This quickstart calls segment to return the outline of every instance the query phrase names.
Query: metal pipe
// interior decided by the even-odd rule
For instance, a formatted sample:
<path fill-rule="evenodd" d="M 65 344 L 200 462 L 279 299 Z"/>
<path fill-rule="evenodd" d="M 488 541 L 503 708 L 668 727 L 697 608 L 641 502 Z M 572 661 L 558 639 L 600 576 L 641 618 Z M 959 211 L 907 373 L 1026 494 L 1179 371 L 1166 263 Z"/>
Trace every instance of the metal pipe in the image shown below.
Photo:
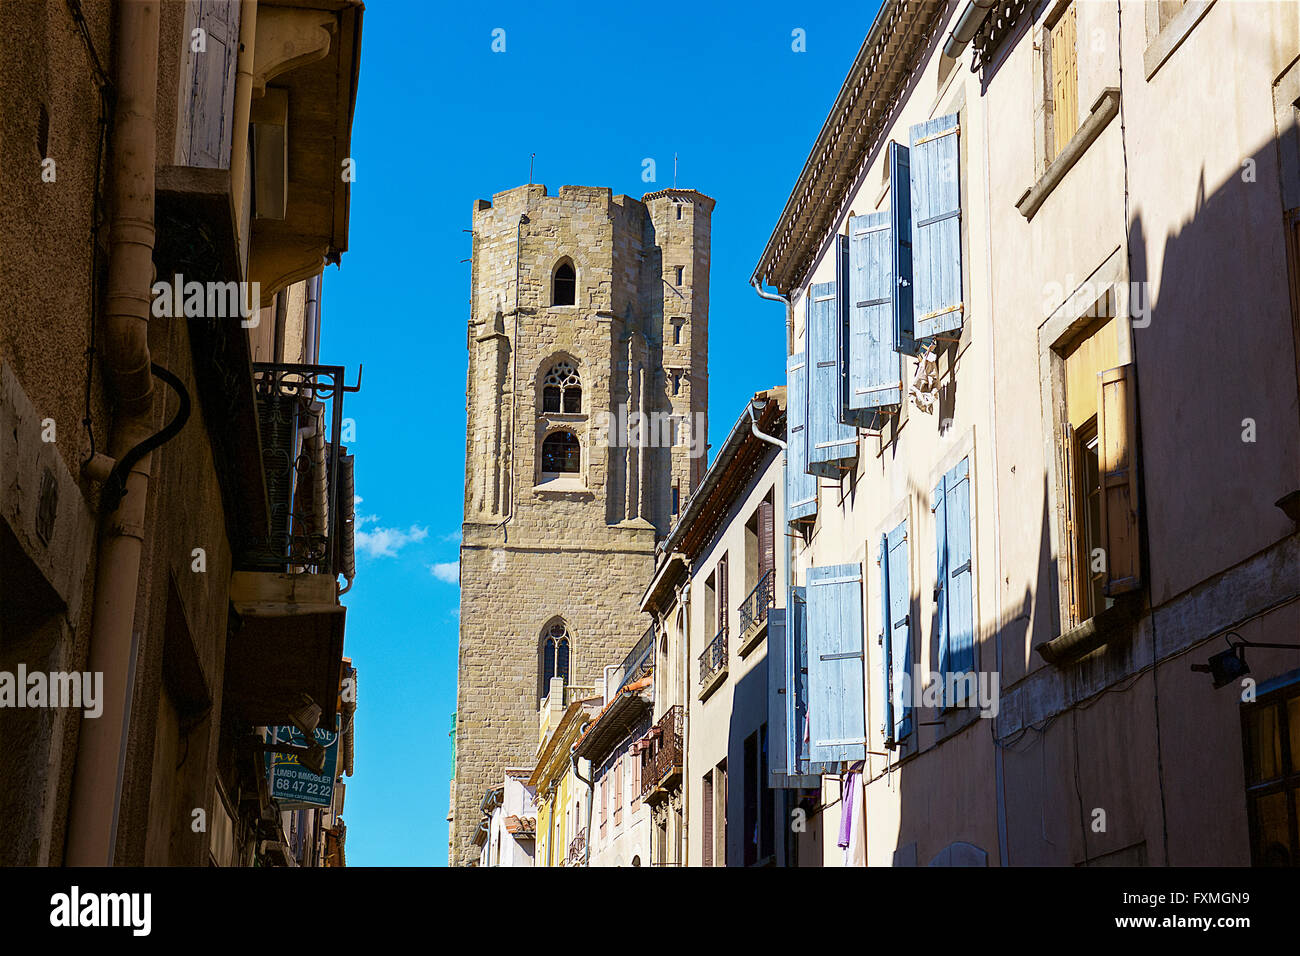
<path fill-rule="evenodd" d="M 688 800 L 690 783 L 689 748 L 690 719 L 689 690 L 690 630 L 689 618 L 691 573 L 693 569 L 692 562 L 685 558 L 686 576 L 686 584 L 679 594 L 683 624 L 682 632 L 681 699 L 683 711 L 683 730 L 682 757 L 683 763 L 682 786 L 682 802 L 683 808 L 679 858 L 679 865 L 685 866 L 687 862 L 686 854 L 688 845 L 689 821 L 690 817 Z"/>
<path fill-rule="evenodd" d="M 592 813 L 594 800 L 594 785 L 592 779 L 582 777 L 578 768 L 579 756 L 575 753 L 571 753 L 572 768 L 575 778 L 586 784 L 588 791 L 587 797 L 586 828 L 586 837 L 584 843 L 584 853 L 583 866 L 589 866 L 590 852 L 592 839 L 591 832 Z"/>
<path fill-rule="evenodd" d="M 997 0 L 971 0 L 963 10 L 944 45 L 943 54 L 949 58 L 956 59 L 975 35 L 997 2 Z"/>
<path fill-rule="evenodd" d="M 782 302 L 786 305 L 787 356 L 794 354 L 794 315 L 792 302 L 790 297 L 785 295 L 770 293 L 763 290 L 761 280 L 755 277 L 750 284 L 761 298 Z"/>
<path fill-rule="evenodd" d="M 115 399 L 115 416 L 109 443 L 109 455 L 120 460 L 152 436 L 153 383 L 147 337 L 153 273 L 157 74 L 160 12 L 158 2 L 118 3 L 116 106 L 112 130 L 111 209 L 103 355 L 106 382 Z M 81 722 L 69 804 L 65 863 L 74 866 L 112 866 L 132 689 L 133 634 L 152 453 L 145 453 L 132 464 L 124 480 L 125 495 L 100 528 L 87 670 L 104 674 L 104 708 L 100 719 Z"/>
<path fill-rule="evenodd" d="M 307 319 L 306 326 L 306 341 L 304 349 L 304 362 L 312 364 L 319 364 L 320 312 L 321 298 L 322 276 L 317 274 L 308 280 L 306 310 Z"/>
<path fill-rule="evenodd" d="M 751 400 L 747 407 L 751 421 L 751 429 L 753 434 L 757 437 L 767 442 L 775 445 L 779 448 L 784 451 L 787 446 L 785 442 L 774 437 L 759 430 L 753 407 L 753 401 Z"/>
<path fill-rule="evenodd" d="M 240 24 L 238 34 L 239 45 L 237 54 L 232 126 L 233 130 L 230 164 L 230 178 L 236 225 L 236 234 L 242 241 L 244 222 L 243 196 L 248 175 L 248 144 L 247 133 L 250 123 L 258 0 L 240 0 Z"/>

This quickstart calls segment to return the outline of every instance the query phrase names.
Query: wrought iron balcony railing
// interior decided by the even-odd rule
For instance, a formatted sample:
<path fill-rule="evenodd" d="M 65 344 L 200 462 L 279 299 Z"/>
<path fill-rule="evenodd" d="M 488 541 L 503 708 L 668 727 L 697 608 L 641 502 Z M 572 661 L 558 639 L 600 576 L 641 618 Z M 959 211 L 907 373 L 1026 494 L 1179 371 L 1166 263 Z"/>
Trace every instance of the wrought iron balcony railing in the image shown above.
<path fill-rule="evenodd" d="M 679 779 L 683 765 L 682 750 L 683 708 L 678 704 L 667 710 L 649 732 L 641 756 L 642 799 L 651 802 L 656 793 L 666 791 Z"/>
<path fill-rule="evenodd" d="M 775 574 L 774 570 L 768 570 L 759 580 L 757 584 L 739 607 L 739 617 L 742 643 L 747 640 L 766 624 L 768 609 L 774 604 L 774 588 Z"/>
<path fill-rule="evenodd" d="M 270 505 L 270 531 L 266 538 L 245 539 L 237 563 L 242 570 L 293 571 L 354 576 L 353 499 L 352 457 L 341 444 L 344 393 L 360 389 L 344 385 L 344 367 L 275 363 L 253 363 L 254 380 L 264 473 Z"/>
<path fill-rule="evenodd" d="M 700 680 L 701 686 L 708 685 L 713 678 L 728 666 L 728 630 L 724 627 L 709 644 L 699 656 Z"/>
<path fill-rule="evenodd" d="M 582 864 L 587 844 L 587 831 L 584 827 L 574 837 L 569 844 L 567 854 L 567 865 L 576 866 Z"/>
<path fill-rule="evenodd" d="M 655 632 L 653 623 L 638 641 L 622 662 L 620 682 L 614 690 L 615 695 L 625 686 L 638 678 L 646 670 L 653 667 Z"/>

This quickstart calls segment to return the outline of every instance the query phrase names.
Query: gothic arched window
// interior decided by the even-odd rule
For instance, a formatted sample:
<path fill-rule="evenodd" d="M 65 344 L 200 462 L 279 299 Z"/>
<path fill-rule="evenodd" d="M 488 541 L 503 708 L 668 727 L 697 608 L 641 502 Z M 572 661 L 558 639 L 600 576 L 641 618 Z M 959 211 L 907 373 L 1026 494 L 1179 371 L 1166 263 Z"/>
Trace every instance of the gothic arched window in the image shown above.
<path fill-rule="evenodd" d="M 541 469 L 544 475 L 575 474 L 581 472 L 581 450 L 579 441 L 572 433 L 565 431 L 558 431 L 547 436 L 542 442 L 542 464 Z"/>
<path fill-rule="evenodd" d="M 570 306 L 576 303 L 576 273 L 572 263 L 566 260 L 560 263 L 555 271 L 553 279 L 553 290 L 552 305 L 557 306 Z"/>
<path fill-rule="evenodd" d="M 569 679 L 570 642 L 566 627 L 563 622 L 556 622 L 548 627 L 543 637 L 542 646 L 542 690 L 543 696 L 548 693 L 551 680 L 556 677 L 560 677 L 567 687 Z"/>
<path fill-rule="evenodd" d="M 543 381 L 543 413 L 580 413 L 582 409 L 582 391 L 579 376 L 573 365 L 567 361 L 558 361 L 548 372 Z"/>

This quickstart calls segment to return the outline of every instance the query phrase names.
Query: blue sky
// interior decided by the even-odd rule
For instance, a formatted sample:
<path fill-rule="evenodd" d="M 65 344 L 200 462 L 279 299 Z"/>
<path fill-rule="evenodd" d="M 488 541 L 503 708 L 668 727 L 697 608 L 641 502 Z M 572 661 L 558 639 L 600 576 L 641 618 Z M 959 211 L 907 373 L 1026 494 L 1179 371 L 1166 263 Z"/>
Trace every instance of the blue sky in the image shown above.
<path fill-rule="evenodd" d="M 878 0 L 853 5 L 756 3 L 669 5 L 564 3 L 436 4 L 418 0 L 370 0 L 365 14 L 360 87 L 353 132 L 356 179 L 352 194 L 350 246 L 340 269 L 326 269 L 321 362 L 365 367 L 362 392 L 347 396 L 345 416 L 354 419 L 359 531 L 358 579 L 348 596 L 346 651 L 359 668 L 355 776 L 348 781 L 345 814 L 349 865 L 446 865 L 451 720 L 455 705 L 459 599 L 455 576 L 463 498 L 464 406 L 472 202 L 528 181 L 529 153 L 536 153 L 534 179 L 554 193 L 563 184 L 602 185 L 635 197 L 673 184 L 673 155 L 679 155 L 678 184 L 714 196 L 710 332 L 710 441 L 717 447 L 753 391 L 784 382 L 784 310 L 755 296 L 748 279 L 878 6 Z M 645 158 L 655 160 L 656 182 L 641 180 Z M 505 30 L 505 53 L 491 51 L 496 29 Z M 794 30 L 804 30 L 805 52 L 792 51 Z"/>

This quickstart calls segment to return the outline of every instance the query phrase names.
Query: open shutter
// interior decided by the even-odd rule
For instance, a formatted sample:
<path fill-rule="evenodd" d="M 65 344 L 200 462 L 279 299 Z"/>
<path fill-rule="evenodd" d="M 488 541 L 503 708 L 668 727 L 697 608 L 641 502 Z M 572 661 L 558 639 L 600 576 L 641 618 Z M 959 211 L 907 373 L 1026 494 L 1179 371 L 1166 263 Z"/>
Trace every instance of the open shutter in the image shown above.
<path fill-rule="evenodd" d="M 843 380 L 846 418 L 857 426 L 870 428 L 877 426 L 876 409 L 900 405 L 902 398 L 900 358 L 893 348 L 893 317 L 895 284 L 893 278 L 893 236 L 889 212 L 851 218 L 849 227 L 850 257 L 849 279 L 850 309 L 843 330 L 846 375 Z"/>
<path fill-rule="evenodd" d="M 787 444 L 785 466 L 786 489 L 785 502 L 787 526 L 799 519 L 815 515 L 817 508 L 817 478 L 806 471 L 807 441 L 807 370 L 804 353 L 798 353 L 789 358 L 787 366 Z"/>
<path fill-rule="evenodd" d="M 711 868 L 714 864 L 714 823 L 713 819 L 714 799 L 714 786 L 713 777 L 710 773 L 705 775 L 703 779 L 701 795 L 702 805 L 702 865 Z"/>
<path fill-rule="evenodd" d="M 888 549 L 887 535 L 881 535 L 878 563 L 881 574 L 880 604 L 881 612 L 881 629 L 876 638 L 879 650 L 876 669 L 878 696 L 882 703 L 882 716 L 881 729 L 884 746 L 889 750 L 895 746 L 893 707 L 890 676 L 893 657 L 891 647 L 892 628 L 890 619 L 891 609 L 888 597 L 890 591 Z"/>
<path fill-rule="evenodd" d="M 913 264 L 911 225 L 910 153 L 908 147 L 892 142 L 889 151 L 891 200 L 892 261 L 893 297 L 892 310 L 894 351 L 915 356 L 919 351 L 914 338 Z"/>
<path fill-rule="evenodd" d="M 1138 460 L 1135 379 L 1131 363 L 1099 373 L 1098 434 L 1100 485 L 1100 516 L 1106 559 L 1105 595 L 1112 596 L 1137 590 L 1141 587 L 1138 475 Z"/>
<path fill-rule="evenodd" d="M 945 477 L 948 584 L 948 623 L 949 665 L 953 673 L 962 674 L 974 671 L 974 631 L 969 459 L 963 459 Z"/>
<path fill-rule="evenodd" d="M 717 614 L 717 631 L 720 633 L 725 631 L 729 633 L 729 554 L 724 554 L 717 565 L 717 593 L 718 597 Z"/>
<path fill-rule="evenodd" d="M 865 759 L 865 725 L 863 671 L 862 569 L 859 563 L 807 569 L 809 703 L 812 769 L 826 772 L 842 763 Z"/>
<path fill-rule="evenodd" d="M 769 756 L 769 787 L 783 787 L 781 780 L 788 772 L 791 748 L 788 736 L 793 730 L 789 726 L 786 704 L 790 691 L 789 685 L 791 676 L 787 667 L 787 657 L 786 608 L 771 608 L 768 613 L 768 631 L 766 643 L 767 691 L 768 706 L 767 722 L 772 743 Z"/>
<path fill-rule="evenodd" d="M 1065 536 L 1061 558 L 1063 587 L 1067 597 L 1069 619 L 1066 628 L 1080 623 L 1079 603 L 1078 558 L 1078 537 L 1079 531 L 1076 512 L 1074 462 L 1075 435 L 1073 427 L 1066 421 L 1062 426 L 1062 440 L 1057 450 L 1060 479 L 1062 488 L 1062 501 L 1065 524 Z"/>
<path fill-rule="evenodd" d="M 950 656 L 947 602 L 949 598 L 945 490 L 945 478 L 941 478 L 933 490 L 931 505 L 935 523 L 936 569 L 935 588 L 933 594 L 935 605 L 934 618 L 935 632 L 934 639 L 938 649 L 939 674 L 942 678 L 950 670 Z"/>
<path fill-rule="evenodd" d="M 205 51 L 192 51 L 187 35 L 186 44 L 190 96 L 181 118 L 188 165 L 209 168 L 229 168 L 233 138 L 235 69 L 238 44 L 240 4 L 226 0 L 200 0 L 194 25 L 205 32 Z"/>
<path fill-rule="evenodd" d="M 759 540 L 758 565 L 758 574 L 760 580 L 775 568 L 775 553 L 773 505 L 771 499 L 765 499 L 759 504 L 758 515 L 758 536 Z"/>
<path fill-rule="evenodd" d="M 805 587 L 790 587 L 787 593 L 787 633 L 786 656 L 787 685 L 791 692 L 786 704 L 790 746 L 788 767 L 791 775 L 807 775 L 811 773 L 807 736 L 809 708 L 808 619 Z M 817 786 L 818 780 L 813 776 L 802 786 Z"/>
<path fill-rule="evenodd" d="M 958 116 L 952 113 L 911 127 L 910 172 L 915 338 L 922 339 L 961 328 L 963 315 L 961 245 L 960 235 L 959 134 Z"/>
<path fill-rule="evenodd" d="M 910 601 L 910 581 L 907 524 L 905 520 L 887 534 L 888 591 L 882 595 L 882 601 L 887 603 L 890 630 L 892 693 L 893 738 L 900 745 L 912 731 L 913 700 Z"/>
<path fill-rule="evenodd" d="M 809 371 L 808 421 L 809 425 L 807 471 L 812 474 L 838 480 L 842 469 L 849 466 L 857 457 L 857 432 L 855 427 L 840 422 L 840 335 L 837 327 L 838 297 L 836 282 L 812 284 L 806 299 L 808 303 L 806 334 Z"/>

